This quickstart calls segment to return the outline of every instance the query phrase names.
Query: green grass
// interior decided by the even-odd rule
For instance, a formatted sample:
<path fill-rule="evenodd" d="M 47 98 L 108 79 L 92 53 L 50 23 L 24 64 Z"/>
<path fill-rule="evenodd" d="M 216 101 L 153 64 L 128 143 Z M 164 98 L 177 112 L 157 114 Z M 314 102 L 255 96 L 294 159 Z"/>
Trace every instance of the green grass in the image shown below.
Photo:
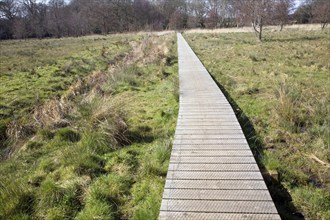
<path fill-rule="evenodd" d="M 0 92 L 0 139 L 3 144 L 7 138 L 4 131 L 7 127 L 12 127 L 12 123 L 23 125 L 30 120 L 26 115 L 33 111 L 36 105 L 42 104 L 46 100 L 53 97 L 59 97 L 78 79 L 82 79 L 93 71 L 108 69 L 107 68 L 109 64 L 114 64 L 123 57 L 129 51 L 130 47 L 129 42 L 134 40 L 139 41 L 141 37 L 140 35 L 115 35 L 111 36 L 93 36 L 77 38 L 73 38 L 34 40 L 22 40 L 4 41 L 0 42 L 1 51 L 0 54 L 0 79 L 1 83 Z"/>
<path fill-rule="evenodd" d="M 261 167 L 271 173 L 278 173 L 278 182 L 267 175 L 265 177 L 269 188 L 283 219 L 293 218 L 291 212 L 302 212 L 307 219 L 328 219 L 330 215 L 330 181 L 329 168 L 311 158 L 312 154 L 329 165 L 330 160 L 329 107 L 329 56 L 330 39 L 328 31 L 292 31 L 266 32 L 264 43 L 258 42 L 252 33 L 202 34 L 186 34 L 185 36 L 192 47 L 215 79 L 223 88 L 235 109 L 245 133 L 253 150 L 257 156 Z"/>
<path fill-rule="evenodd" d="M 59 118 L 62 126 L 36 126 L 36 133 L 28 138 L 16 152 L 8 159 L 0 162 L 0 201 L 5 201 L 0 207 L 0 219 L 156 219 L 158 215 L 167 169 L 178 109 L 178 86 L 176 44 L 174 34 L 160 37 L 143 35 L 145 46 L 139 47 L 140 40 L 132 49 L 127 56 L 90 78 L 97 82 L 88 84 L 84 91 L 72 95 L 72 90 L 64 91 L 60 99 L 46 100 L 39 110 L 38 122 L 47 124 L 48 114 L 42 115 L 45 110 L 61 108 L 66 114 L 55 114 Z M 135 40 L 137 36 L 125 36 Z M 139 58 L 141 52 L 143 56 Z"/>

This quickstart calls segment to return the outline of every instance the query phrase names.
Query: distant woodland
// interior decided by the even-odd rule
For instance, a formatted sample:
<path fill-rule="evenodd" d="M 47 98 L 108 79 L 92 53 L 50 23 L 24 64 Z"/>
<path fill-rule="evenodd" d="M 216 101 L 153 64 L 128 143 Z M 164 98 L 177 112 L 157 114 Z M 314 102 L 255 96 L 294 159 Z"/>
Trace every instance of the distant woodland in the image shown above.
<path fill-rule="evenodd" d="M 321 23 L 323 28 L 327 25 L 330 19 L 330 0 L 300 0 L 300 6 L 295 8 L 295 0 L 70 0 L 51 0 L 47 1 L 27 0 L 0 0 L 0 39 L 9 39 L 78 36 L 93 34 L 105 34 L 122 32 L 198 28 L 219 28 L 252 25 L 257 32 L 261 30 L 263 25 L 277 25 L 281 26 L 292 23 Z"/>

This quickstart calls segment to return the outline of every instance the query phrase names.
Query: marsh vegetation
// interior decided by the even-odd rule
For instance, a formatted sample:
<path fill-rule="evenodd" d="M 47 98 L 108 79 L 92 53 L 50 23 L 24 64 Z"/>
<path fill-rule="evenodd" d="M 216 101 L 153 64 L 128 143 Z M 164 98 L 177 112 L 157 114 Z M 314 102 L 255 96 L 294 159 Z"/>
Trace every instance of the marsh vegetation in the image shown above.
<path fill-rule="evenodd" d="M 1 113 L 3 136 L 6 140 L 6 145 L 2 147 L 2 159 L 0 169 L 0 201 L 4 201 L 0 207 L 0 219 L 152 219 L 157 217 L 171 148 L 171 139 L 174 133 L 178 108 L 176 43 L 174 34 L 161 36 L 147 34 L 133 35 L 95 36 L 90 37 L 47 40 L 37 40 L 0 42 L 6 50 L 1 54 L 6 59 L 1 65 L 1 78 L 3 85 L 1 93 Z M 18 103 L 25 103 L 20 107 L 12 104 L 15 96 Z M 15 56 L 17 61 L 11 61 Z"/>
<path fill-rule="evenodd" d="M 184 34 L 187 40 L 211 74 L 226 94 L 235 110 L 245 134 L 262 170 L 269 189 L 283 219 L 295 218 L 292 213 L 303 213 L 306 219 L 330 219 L 330 179 L 329 116 L 329 74 L 330 70 L 329 61 L 330 54 L 328 49 L 330 45 L 329 30 L 317 31 L 290 30 L 282 32 L 266 32 L 264 43 L 257 42 L 252 33 L 190 33 Z"/>

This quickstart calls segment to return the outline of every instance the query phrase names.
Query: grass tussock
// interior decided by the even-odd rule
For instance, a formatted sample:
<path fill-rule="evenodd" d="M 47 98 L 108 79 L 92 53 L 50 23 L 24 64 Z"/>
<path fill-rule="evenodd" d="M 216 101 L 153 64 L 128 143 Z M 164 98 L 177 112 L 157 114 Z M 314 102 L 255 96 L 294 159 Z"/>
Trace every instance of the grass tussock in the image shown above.
<path fill-rule="evenodd" d="M 115 62 L 107 64 L 107 68 L 98 70 L 68 86 L 61 96 L 47 100 L 33 107 L 33 111 L 23 120 L 22 125 L 33 125 L 33 131 L 24 138 L 17 136 L 17 145 L 20 150 L 13 151 L 12 156 L 5 160 L 1 161 L 0 176 L 0 201 L 7 201 L 0 208 L 0 218 L 9 219 L 151 219 L 157 218 L 166 174 L 171 146 L 171 138 L 174 132 L 178 108 L 178 86 L 175 35 L 159 36 L 147 35 L 131 45 L 135 47 L 125 56 L 118 56 Z M 97 56 L 107 56 L 111 53 L 106 45 Z M 10 143 L 11 147 L 15 148 L 16 144 Z M 99 61 L 91 59 L 92 64 Z M 134 61 L 127 65 L 128 59 Z M 64 72 L 74 71 L 69 68 Z M 131 35 L 126 37 L 137 39 Z M 157 45 L 163 45 L 161 50 Z"/>
<path fill-rule="evenodd" d="M 330 177 L 329 172 L 330 153 L 329 149 L 329 98 L 328 83 L 330 69 L 328 60 L 329 56 L 329 37 L 328 30 L 322 31 L 314 31 L 293 30 L 280 32 L 265 32 L 265 42 L 261 43 L 256 41 L 251 33 L 227 33 L 189 34 L 185 35 L 191 45 L 207 68 L 226 93 L 234 108 L 252 149 L 265 173 L 270 174 L 265 176 L 269 188 L 281 215 L 285 219 L 294 219 L 293 213 L 300 213 L 307 219 L 328 219 L 330 215 L 329 206 Z"/>

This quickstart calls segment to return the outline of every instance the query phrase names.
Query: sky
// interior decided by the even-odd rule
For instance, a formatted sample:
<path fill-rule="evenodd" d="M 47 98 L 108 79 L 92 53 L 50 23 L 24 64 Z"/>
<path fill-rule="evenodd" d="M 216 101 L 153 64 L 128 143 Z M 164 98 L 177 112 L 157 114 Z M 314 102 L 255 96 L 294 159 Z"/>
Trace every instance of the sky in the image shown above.
<path fill-rule="evenodd" d="M 298 7 L 301 3 L 305 1 L 306 0 L 295 0 L 295 7 Z M 37 2 L 47 2 L 50 0 L 37 0 Z M 68 2 L 71 0 L 66 0 L 64 1 Z"/>
<path fill-rule="evenodd" d="M 295 0 L 296 7 L 297 7 L 305 0 Z"/>
<path fill-rule="evenodd" d="M 295 0 L 296 6 L 299 6 L 300 3 L 304 1 L 305 0 Z M 44 1 L 48 2 L 48 0 L 37 0 L 37 2 L 44 2 Z M 66 0 L 64 1 L 68 2 L 71 0 Z"/>

